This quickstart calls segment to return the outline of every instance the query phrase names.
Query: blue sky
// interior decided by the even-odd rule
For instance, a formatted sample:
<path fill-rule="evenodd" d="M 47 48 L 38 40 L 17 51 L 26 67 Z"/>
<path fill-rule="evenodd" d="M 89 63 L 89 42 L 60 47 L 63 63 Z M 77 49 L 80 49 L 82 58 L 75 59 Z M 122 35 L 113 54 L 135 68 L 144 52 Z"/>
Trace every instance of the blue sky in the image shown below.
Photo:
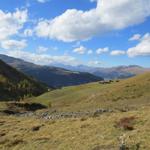
<path fill-rule="evenodd" d="M 4 1 L 0 1 L 0 53 L 19 58 L 39 64 L 48 65 L 58 63 L 73 65 L 77 65 L 81 64 L 100 67 L 107 67 L 123 65 L 140 65 L 146 67 L 150 67 L 150 0 L 116 0 L 115 4 L 113 0 L 34 0 L 6 0 Z"/>

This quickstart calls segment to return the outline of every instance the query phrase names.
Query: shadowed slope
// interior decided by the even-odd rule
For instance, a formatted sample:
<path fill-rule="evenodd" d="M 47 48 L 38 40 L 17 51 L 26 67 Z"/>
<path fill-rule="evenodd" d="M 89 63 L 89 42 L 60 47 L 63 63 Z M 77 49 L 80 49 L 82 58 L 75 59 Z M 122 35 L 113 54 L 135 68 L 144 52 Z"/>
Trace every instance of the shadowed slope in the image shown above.
<path fill-rule="evenodd" d="M 13 68 L 6 64 L 2 61 L 0 59 L 0 99 L 1 101 L 10 100 L 17 100 L 22 99 L 27 96 L 32 96 L 32 95 L 36 96 L 41 94 L 47 91 L 47 90 L 46 86 L 34 80 Z"/>

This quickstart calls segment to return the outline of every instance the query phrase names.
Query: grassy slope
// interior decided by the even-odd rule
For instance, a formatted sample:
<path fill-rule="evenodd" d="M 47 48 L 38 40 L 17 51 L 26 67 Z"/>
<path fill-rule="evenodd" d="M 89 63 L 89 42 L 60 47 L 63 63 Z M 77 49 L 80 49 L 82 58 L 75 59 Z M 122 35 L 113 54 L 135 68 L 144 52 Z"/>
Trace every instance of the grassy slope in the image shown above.
<path fill-rule="evenodd" d="M 39 149 L 44 150 L 95 150 L 99 149 L 104 150 L 115 150 L 119 149 L 119 141 L 117 140 L 121 135 L 125 134 L 127 147 L 128 145 L 131 150 L 137 150 L 133 147 L 138 143 L 140 143 L 140 150 L 149 150 L 150 148 L 149 139 L 150 141 L 150 127 L 149 129 L 150 121 L 150 107 L 144 107 L 137 110 L 121 113 L 120 112 L 104 114 L 100 117 L 83 119 L 65 119 L 53 121 L 47 121 L 26 117 L 27 118 L 8 116 L 0 116 L 0 149 L 5 150 L 35 150 Z M 115 122 L 119 120 L 124 117 L 128 117 L 131 116 L 135 116 L 136 118 L 134 125 L 134 130 L 130 131 L 126 131 L 122 129 L 114 127 Z M 32 127 L 41 126 L 40 131 L 32 131 Z M 95 149 L 98 145 L 100 148 Z"/>
<path fill-rule="evenodd" d="M 140 75 L 129 79 L 123 80 L 119 82 L 115 82 L 111 84 L 104 85 L 97 83 L 92 83 L 78 86 L 66 87 L 61 89 L 46 93 L 36 98 L 32 99 L 33 102 L 39 102 L 43 104 L 48 105 L 50 101 L 52 103 L 52 107 L 58 109 L 58 110 L 73 111 L 85 109 L 90 109 L 99 107 L 102 108 L 117 108 L 132 107 L 136 107 L 136 108 L 140 106 L 150 104 L 150 73 L 145 73 L 147 74 Z"/>

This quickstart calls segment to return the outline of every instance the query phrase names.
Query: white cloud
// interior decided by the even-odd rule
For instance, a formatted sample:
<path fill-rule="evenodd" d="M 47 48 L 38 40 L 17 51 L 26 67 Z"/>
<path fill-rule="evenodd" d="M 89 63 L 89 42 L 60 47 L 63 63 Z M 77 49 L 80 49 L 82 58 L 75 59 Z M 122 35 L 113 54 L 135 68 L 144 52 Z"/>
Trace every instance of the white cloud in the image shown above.
<path fill-rule="evenodd" d="M 52 46 L 48 49 L 53 50 L 55 51 L 59 49 L 58 48 L 57 46 Z"/>
<path fill-rule="evenodd" d="M 113 50 L 113 52 L 112 50 L 110 54 L 113 56 L 117 56 L 126 54 L 126 52 L 122 50 Z"/>
<path fill-rule="evenodd" d="M 49 47 L 39 46 L 36 51 L 38 53 L 44 53 L 48 51 L 49 50 L 55 51 L 58 50 L 58 47 L 54 46 L 52 46 L 48 48 Z"/>
<path fill-rule="evenodd" d="M 48 2 L 50 0 L 37 0 L 37 2 L 42 3 Z"/>
<path fill-rule="evenodd" d="M 87 53 L 88 54 L 92 54 L 94 52 L 92 50 L 88 50 Z"/>
<path fill-rule="evenodd" d="M 18 34 L 19 30 L 22 29 L 23 26 L 26 21 L 27 21 L 28 17 L 27 10 L 22 10 L 16 9 L 16 11 L 12 13 L 8 12 L 6 12 L 6 13 L 1 10 L 0 11 L 0 40 L 4 40 L 9 38 L 9 37 L 13 35 Z"/>
<path fill-rule="evenodd" d="M 150 33 L 148 33 L 144 35 L 141 39 L 139 43 L 134 47 L 128 49 L 127 53 L 129 57 L 142 56 L 150 56 Z"/>
<path fill-rule="evenodd" d="M 87 65 L 90 66 L 94 67 L 98 67 L 103 64 L 101 61 L 96 60 L 94 61 L 89 61 Z"/>
<path fill-rule="evenodd" d="M 128 40 L 131 41 L 135 41 L 140 40 L 141 36 L 140 34 L 135 34 Z"/>
<path fill-rule="evenodd" d="M 134 41 L 135 40 L 139 40 L 139 43 L 134 47 L 129 48 L 127 51 L 119 50 L 115 50 L 110 53 L 110 54 L 114 56 L 117 55 L 122 55 L 126 54 L 130 57 L 143 56 L 150 56 L 150 33 L 146 33 L 142 38 L 141 35 L 137 36 L 133 36 Z"/>
<path fill-rule="evenodd" d="M 19 40 L 21 41 L 15 40 L 5 40 L 1 41 L 0 45 L 1 43 L 1 48 L 9 50 L 19 50 L 24 49 L 27 45 L 27 44 L 26 40 Z"/>
<path fill-rule="evenodd" d="M 48 48 L 47 47 L 39 46 L 37 49 L 38 54 L 39 53 L 43 53 L 48 51 Z"/>
<path fill-rule="evenodd" d="M 85 54 L 85 53 L 89 54 L 89 55 L 93 53 L 93 50 L 87 48 L 81 45 L 78 47 L 74 48 L 73 52 L 79 54 Z"/>
<path fill-rule="evenodd" d="M 98 0 L 90 0 L 90 2 L 96 2 Z"/>
<path fill-rule="evenodd" d="M 85 53 L 87 50 L 88 49 L 83 46 L 81 46 L 79 47 L 74 49 L 73 52 L 76 53 L 81 54 L 85 54 Z"/>
<path fill-rule="evenodd" d="M 25 29 L 24 32 L 24 36 L 28 37 L 33 35 L 33 30 L 31 29 Z"/>
<path fill-rule="evenodd" d="M 48 65 L 52 63 L 57 63 L 68 64 L 75 65 L 79 62 L 73 57 L 68 55 L 54 56 L 53 56 L 46 54 L 38 54 L 25 51 L 18 50 L 14 50 L 14 51 L 9 50 L 7 51 L 0 52 L 1 54 L 5 54 L 9 56 L 23 59 L 27 61 L 32 62 L 36 64 L 44 65 Z"/>
<path fill-rule="evenodd" d="M 71 46 L 74 47 L 78 47 L 82 44 L 80 43 L 82 42 L 78 41 L 73 45 Z"/>
<path fill-rule="evenodd" d="M 105 53 L 109 51 L 109 48 L 107 47 L 103 48 L 100 48 L 96 50 L 96 53 L 99 54 Z"/>
<path fill-rule="evenodd" d="M 47 37 L 51 39 L 55 39 L 60 40 L 65 42 L 69 42 L 81 40 L 86 40 L 91 38 L 96 35 L 100 35 L 106 32 L 114 30 L 118 30 L 144 22 L 149 15 L 150 17 L 150 0 L 117 0 L 115 2 L 111 0 L 97 0 L 97 7 L 88 11 L 84 11 L 75 9 L 70 9 L 66 10 L 63 14 L 51 20 L 44 20 L 44 19 L 39 21 L 35 29 L 37 36 L 42 37 Z"/>

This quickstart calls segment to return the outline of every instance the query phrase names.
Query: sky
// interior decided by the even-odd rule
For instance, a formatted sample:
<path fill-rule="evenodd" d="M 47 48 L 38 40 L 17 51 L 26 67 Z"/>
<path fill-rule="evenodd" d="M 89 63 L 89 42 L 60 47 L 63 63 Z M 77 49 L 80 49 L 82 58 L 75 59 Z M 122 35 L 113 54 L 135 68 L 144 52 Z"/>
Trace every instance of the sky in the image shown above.
<path fill-rule="evenodd" d="M 69 65 L 86 65 L 96 67 L 108 67 L 124 65 L 138 65 L 146 67 L 150 67 L 150 0 L 75 0 L 4 0 L 6 1 L 0 0 L 0 53 L 14 57 L 23 59 L 37 64 L 44 65 L 62 64 Z"/>

